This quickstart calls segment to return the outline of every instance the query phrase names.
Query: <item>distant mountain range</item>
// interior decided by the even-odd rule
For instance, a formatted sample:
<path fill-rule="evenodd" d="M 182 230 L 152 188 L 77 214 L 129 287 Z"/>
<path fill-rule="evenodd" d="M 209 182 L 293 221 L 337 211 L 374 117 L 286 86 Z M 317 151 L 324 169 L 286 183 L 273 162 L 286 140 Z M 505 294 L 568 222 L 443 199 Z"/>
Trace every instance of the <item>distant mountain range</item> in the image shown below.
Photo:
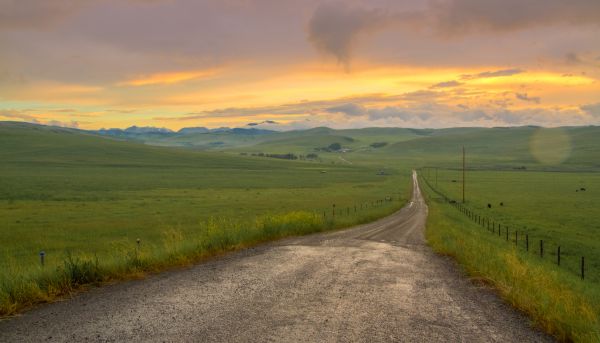
<path fill-rule="evenodd" d="M 132 138 L 142 136 L 163 136 L 167 137 L 176 136 L 181 136 L 195 134 L 221 133 L 225 134 L 228 133 L 242 135 L 261 135 L 274 133 L 277 131 L 263 129 L 251 128 L 236 128 L 222 127 L 213 129 L 209 129 L 205 127 L 189 127 L 174 131 L 166 128 L 150 127 L 144 127 L 132 126 L 125 129 L 113 128 L 108 129 L 92 130 L 91 132 L 103 135 L 119 137 L 130 137 Z"/>

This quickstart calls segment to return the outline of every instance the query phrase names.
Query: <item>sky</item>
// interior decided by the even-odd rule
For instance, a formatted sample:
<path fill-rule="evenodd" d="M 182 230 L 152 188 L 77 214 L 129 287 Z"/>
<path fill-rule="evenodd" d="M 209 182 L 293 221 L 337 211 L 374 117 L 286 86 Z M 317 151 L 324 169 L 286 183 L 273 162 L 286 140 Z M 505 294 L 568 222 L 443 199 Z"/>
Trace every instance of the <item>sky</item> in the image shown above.
<path fill-rule="evenodd" d="M 600 125 L 600 0 L 349 0 L 343 1 L 281 0 L 0 0 L 0 120 L 22 121 L 84 129 L 123 128 L 133 125 L 163 127 L 175 130 L 185 127 L 259 127 L 282 130 L 327 126 L 334 128 L 393 127 L 435 128 L 465 126 L 530 126 Z"/>

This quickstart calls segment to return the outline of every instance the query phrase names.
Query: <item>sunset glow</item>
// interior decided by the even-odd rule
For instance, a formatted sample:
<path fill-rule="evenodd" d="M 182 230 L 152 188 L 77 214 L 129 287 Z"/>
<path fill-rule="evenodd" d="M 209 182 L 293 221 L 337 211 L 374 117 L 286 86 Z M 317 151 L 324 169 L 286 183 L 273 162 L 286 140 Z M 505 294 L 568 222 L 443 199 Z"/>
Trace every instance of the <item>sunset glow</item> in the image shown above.
<path fill-rule="evenodd" d="M 559 20 L 546 11 L 523 24 L 497 22 L 494 11 L 482 5 L 481 12 L 490 22 L 482 23 L 462 12 L 470 27 L 454 27 L 452 22 L 441 22 L 445 17 L 422 22 L 405 18 L 400 22 L 391 15 L 377 19 L 385 12 L 401 17 L 416 12 L 429 18 L 439 10 L 418 0 L 397 5 L 386 1 L 306 2 L 245 1 L 201 2 L 186 0 L 162 1 L 96 1 L 80 2 L 59 0 L 44 13 L 34 12 L 22 2 L 0 2 L 15 15 L 0 27 L 0 43 L 7 48 L 0 51 L 0 120 L 27 121 L 92 129 L 136 125 L 158 126 L 176 129 L 187 126 L 243 126 L 258 119 L 278 121 L 271 129 L 305 128 L 318 126 L 345 127 L 385 126 L 422 127 L 524 125 L 586 125 L 599 123 L 600 83 L 600 22 Z M 573 13 L 589 11 L 595 3 L 577 2 L 571 5 Z M 457 7 L 461 0 L 446 0 Z M 321 22 L 339 23 L 335 28 Z"/>

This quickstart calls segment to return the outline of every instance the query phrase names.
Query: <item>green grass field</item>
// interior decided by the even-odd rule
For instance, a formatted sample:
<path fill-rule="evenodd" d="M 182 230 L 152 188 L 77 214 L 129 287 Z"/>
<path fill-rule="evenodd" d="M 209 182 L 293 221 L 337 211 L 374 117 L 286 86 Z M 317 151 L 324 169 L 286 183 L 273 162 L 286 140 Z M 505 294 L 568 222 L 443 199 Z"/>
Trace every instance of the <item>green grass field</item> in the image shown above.
<path fill-rule="evenodd" d="M 528 313 L 540 326 L 563 340 L 592 341 L 597 338 L 600 302 L 600 133 L 600 127 L 577 127 L 546 130 L 533 127 L 518 128 L 388 129 L 333 130 L 325 128 L 242 137 L 231 134 L 196 134 L 138 142 L 116 140 L 76 130 L 12 123 L 0 123 L 0 298 L 0 315 L 10 314 L 38 302 L 48 301 L 86 285 L 135 276 L 193 262 L 223 252 L 278 238 L 350 226 L 389 214 L 404 204 L 410 193 L 410 169 L 422 168 L 421 177 L 453 199 L 461 200 L 461 147 L 467 150 L 467 208 L 510 229 L 510 242 L 473 223 L 453 207 L 441 201 L 422 184 L 429 197 L 431 209 L 427 237 L 435 251 L 454 256 L 473 276 L 495 286 L 510 303 Z M 291 161 L 252 155 L 257 152 L 306 154 L 316 152 L 320 159 L 313 161 Z M 314 150 L 337 142 L 349 150 L 343 153 Z M 580 256 L 586 257 L 586 281 L 579 280 Z M 525 253 L 523 234 L 529 234 L 531 251 Z M 556 266 L 556 249 L 561 246 L 561 267 Z M 41 268 L 38 253 L 44 249 L 46 265 Z M 539 239 L 544 239 L 544 258 L 539 257 Z M 376 201 L 390 195 L 395 200 L 378 205 Z M 332 204 L 336 204 L 337 220 L 331 218 Z M 520 238 L 516 248 L 513 235 L 516 229 Z M 372 143 L 387 142 L 385 146 L 373 148 Z M 211 145 L 216 138 L 225 144 Z M 179 148 L 157 147 L 168 144 Z"/>
<path fill-rule="evenodd" d="M 580 272 L 580 258 L 585 255 L 588 272 L 586 276 L 589 282 L 600 283 L 600 218 L 597 213 L 600 206 L 600 173 L 498 171 L 469 171 L 466 175 L 466 206 L 481 217 L 489 218 L 497 224 L 502 224 L 502 237 L 498 239 L 500 245 L 505 238 L 504 233 L 508 226 L 510 242 L 514 242 L 516 230 L 518 246 L 525 251 L 525 233 L 529 236 L 531 254 L 540 254 L 539 240 L 544 240 L 544 258 L 549 261 L 557 261 L 557 247 L 561 247 L 561 267 L 577 276 Z M 462 201 L 462 173 L 457 170 L 437 170 L 437 188 L 452 199 Z M 424 170 L 423 174 L 435 188 L 436 183 L 435 170 Z"/>
<path fill-rule="evenodd" d="M 426 235 L 428 241 L 435 251 L 455 258 L 476 281 L 493 286 L 505 300 L 517 308 L 527 313 L 535 324 L 561 341 L 596 342 L 600 339 L 600 289 L 596 273 L 596 279 L 582 281 L 577 275 L 566 269 L 564 263 L 559 268 L 552 258 L 541 259 L 535 252 L 526 253 L 522 246 L 516 247 L 513 240 L 506 242 L 504 236 L 500 237 L 474 222 L 437 194 L 423 181 L 422 188 L 428 198 L 429 214 Z M 556 216 L 566 213 L 559 208 L 556 198 L 552 199 L 558 192 L 547 188 L 540 190 L 535 194 L 550 194 L 546 204 L 553 203 L 553 210 Z M 582 241 L 581 250 L 591 254 L 599 240 L 589 232 L 587 245 Z M 504 209 L 496 211 L 497 216 L 508 215 L 503 211 L 524 215 L 528 215 L 523 205 L 519 211 Z M 499 173 L 492 173 L 496 182 L 510 180 L 515 176 L 506 176 Z M 541 223 L 551 221 L 547 218 L 529 216 L 530 223 Z M 579 235 L 564 228 L 562 237 L 575 238 Z M 505 196 L 512 193 L 496 185 L 495 190 Z M 546 232 L 539 230 L 540 235 L 545 234 L 557 239 L 553 231 Z M 573 215 L 568 220 L 576 223 L 581 216 Z M 476 207 L 477 200 L 471 200 L 467 204 Z M 571 253 L 582 253 L 572 248 Z M 577 203 L 581 201 L 572 199 L 570 203 Z M 428 183 L 435 188 L 435 181 Z M 585 229 L 581 228 L 577 231 L 585 233 Z M 545 214 L 549 215 L 552 211 L 547 210 Z"/>
<path fill-rule="evenodd" d="M 377 151 L 383 155 L 394 156 L 403 160 L 409 160 L 419 166 L 432 166 L 452 168 L 459 168 L 462 160 L 462 146 L 466 149 L 469 169 L 501 170 L 518 170 L 559 171 L 600 171 L 600 127 L 594 125 L 588 127 L 573 127 L 546 129 L 533 127 L 493 128 L 445 129 L 438 133 L 419 138 L 396 143 Z"/>
<path fill-rule="evenodd" d="M 197 248 L 207 223 L 221 223 L 221 229 L 236 233 L 229 244 L 219 245 L 218 251 L 275 237 L 350 225 L 381 216 L 400 207 L 409 196 L 409 171 L 396 170 L 386 175 L 376 175 L 377 169 L 367 166 L 347 166 L 246 157 L 215 152 L 202 152 L 155 147 L 107 139 L 70 130 L 9 123 L 0 126 L 0 243 L 0 313 L 8 314 L 29 303 L 42 300 L 62 292 L 55 279 L 47 285 L 40 280 L 50 277 L 64 266 L 69 254 L 75 258 L 83 256 L 88 261 L 98 259 L 103 272 L 98 277 L 117 278 L 132 272 L 129 254 L 136 249 L 138 238 L 148 261 L 146 268 L 163 265 L 174 248 L 179 256 L 206 255 L 212 248 Z M 265 225 L 256 222 L 280 222 L 280 228 L 270 233 L 263 232 Z M 286 224 L 287 219 L 302 228 L 304 219 L 310 223 L 306 231 L 298 231 Z M 371 204 L 390 195 L 395 201 L 376 206 Z M 41 268 L 38 253 L 43 250 L 46 254 L 45 267 Z M 331 223 L 332 204 L 336 204 L 338 215 L 335 222 Z M 24 287 L 30 290 L 19 293 Z M 177 243 L 170 243 L 175 236 Z"/>

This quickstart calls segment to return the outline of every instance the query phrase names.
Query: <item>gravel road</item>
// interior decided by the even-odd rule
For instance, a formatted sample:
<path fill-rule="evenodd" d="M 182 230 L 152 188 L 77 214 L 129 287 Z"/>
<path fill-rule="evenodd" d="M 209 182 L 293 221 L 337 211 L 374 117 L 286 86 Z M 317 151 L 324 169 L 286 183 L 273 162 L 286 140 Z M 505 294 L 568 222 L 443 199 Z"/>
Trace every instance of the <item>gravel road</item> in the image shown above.
<path fill-rule="evenodd" d="M 126 341 L 155 342 L 551 342 L 550 338 L 531 328 L 528 319 L 505 304 L 488 288 L 474 285 L 449 259 L 435 255 L 426 245 L 423 232 L 427 213 L 415 176 L 413 200 L 400 211 L 376 222 L 341 231 L 288 239 L 231 254 L 182 270 L 168 272 L 145 279 L 98 288 L 65 301 L 39 307 L 20 316 L 0 322 L 0 342 L 83 341 L 101 342 Z"/>

